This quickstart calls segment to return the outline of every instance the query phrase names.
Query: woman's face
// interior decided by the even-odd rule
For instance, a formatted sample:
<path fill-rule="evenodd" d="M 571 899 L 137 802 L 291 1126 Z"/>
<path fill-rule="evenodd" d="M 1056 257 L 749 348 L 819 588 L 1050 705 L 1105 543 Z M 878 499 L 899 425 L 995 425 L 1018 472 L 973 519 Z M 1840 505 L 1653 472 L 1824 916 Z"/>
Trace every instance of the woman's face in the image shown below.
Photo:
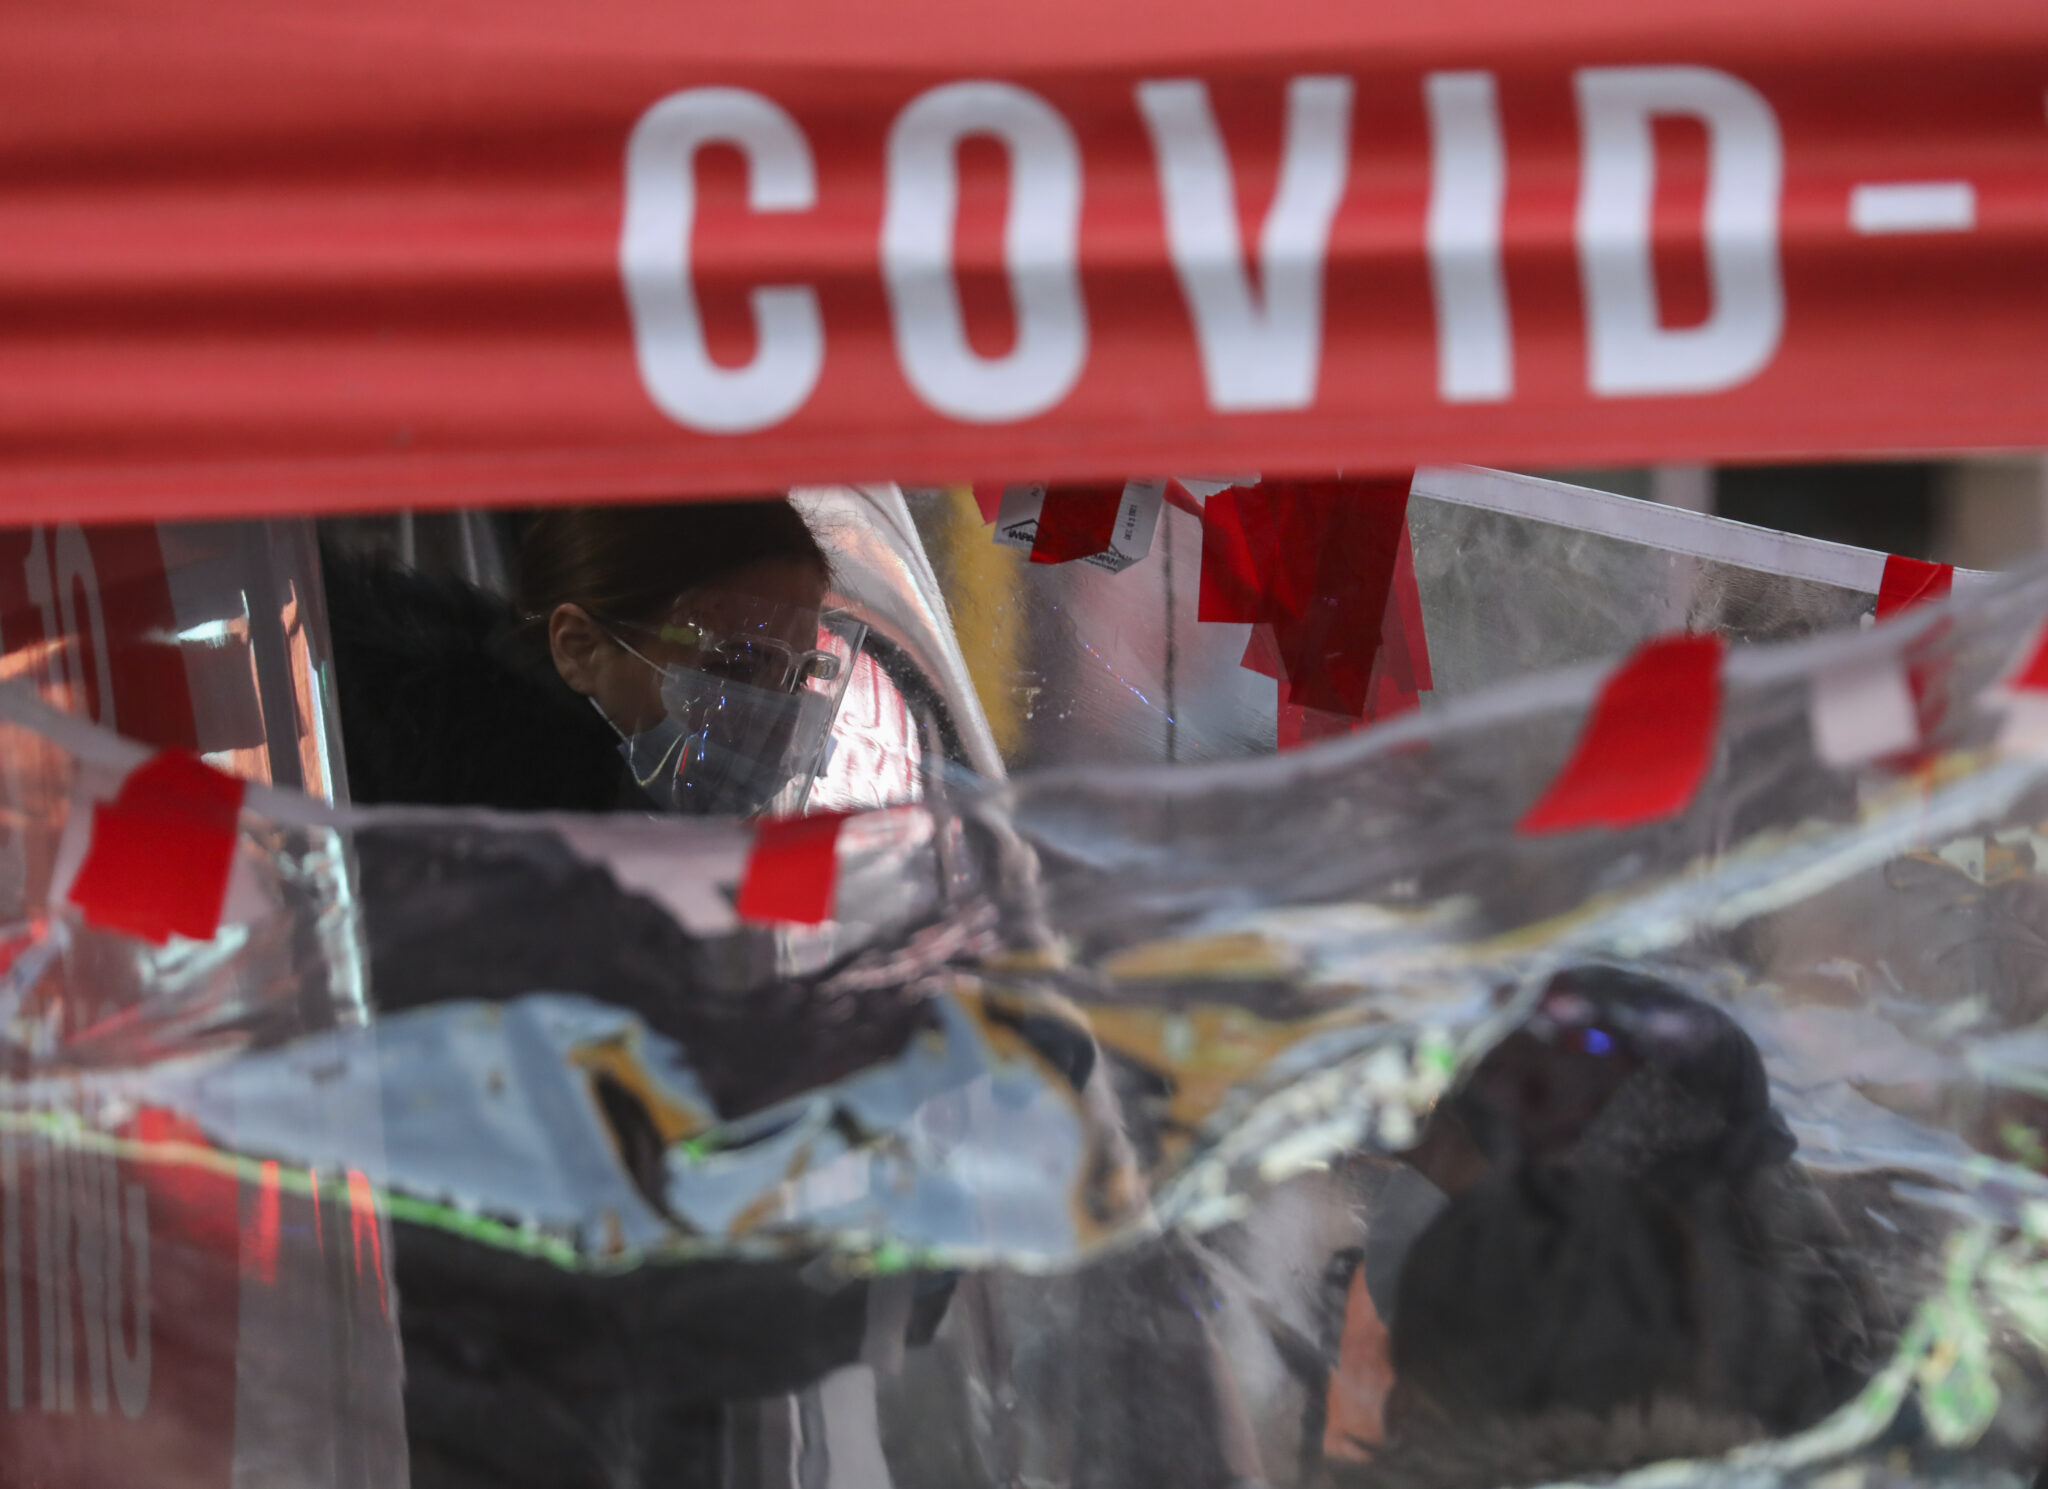
<path fill-rule="evenodd" d="M 628 736 L 653 726 L 663 717 L 660 666 L 696 664 L 693 649 L 660 638 L 652 629 L 623 633 L 632 650 L 578 606 L 564 603 L 550 617 L 550 647 L 558 672 L 572 689 L 594 700 L 616 727 Z M 825 601 L 826 579 L 815 566 L 796 559 L 771 559 L 748 566 L 720 584 L 699 589 L 682 598 L 673 616 L 654 619 L 654 629 L 665 619 L 685 620 L 713 635 L 760 634 L 763 616 L 775 617 L 767 635 L 800 653 L 817 646 L 817 616 Z"/>

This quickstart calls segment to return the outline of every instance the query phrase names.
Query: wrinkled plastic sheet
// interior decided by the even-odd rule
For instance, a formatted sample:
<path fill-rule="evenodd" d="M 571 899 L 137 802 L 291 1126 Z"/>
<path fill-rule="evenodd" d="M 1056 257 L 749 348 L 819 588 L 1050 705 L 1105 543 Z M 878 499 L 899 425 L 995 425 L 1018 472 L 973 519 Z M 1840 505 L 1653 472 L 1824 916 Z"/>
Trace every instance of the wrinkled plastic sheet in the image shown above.
<path fill-rule="evenodd" d="M 1648 1483 L 2028 1480 L 2048 1444 L 2048 1180 L 2044 1176 L 2048 898 L 2038 867 L 2048 760 L 2000 745 L 1996 686 L 2048 616 L 2048 577 L 1987 587 L 1871 631 L 1730 653 L 1712 770 L 1684 813 L 1631 830 L 1525 837 L 1514 826 L 1572 749 L 1603 668 L 1528 676 L 1309 752 L 1172 771 L 1078 769 L 854 820 L 842 836 L 837 919 L 818 931 L 741 926 L 729 902 L 750 850 L 739 825 L 336 810 L 265 789 L 247 796 L 219 935 L 155 948 L 84 925 L 61 895 L 91 818 L 138 752 L 13 694 L 0 695 L 7 817 L 3 1248 L 11 1447 L 53 1482 L 99 1482 L 151 1463 L 152 1483 L 781 1483 L 880 1470 L 895 1484 L 1314 1482 L 1333 1467 L 1320 1423 L 1345 1360 L 1325 1281 L 1332 1258 L 1371 1246 L 1376 1207 L 1444 1100 L 1563 970 L 1608 962 L 1646 970 L 1737 1020 L 1761 1052 L 1802 1168 L 1877 1218 L 1871 1268 L 1897 1326 L 1839 1411 L 1708 1462 L 1644 1469 Z M 1920 751 L 1848 770 L 1814 755 L 1815 678 L 1888 660 L 1939 682 Z M 152 1365 L 138 1384 L 143 1267 Z"/>

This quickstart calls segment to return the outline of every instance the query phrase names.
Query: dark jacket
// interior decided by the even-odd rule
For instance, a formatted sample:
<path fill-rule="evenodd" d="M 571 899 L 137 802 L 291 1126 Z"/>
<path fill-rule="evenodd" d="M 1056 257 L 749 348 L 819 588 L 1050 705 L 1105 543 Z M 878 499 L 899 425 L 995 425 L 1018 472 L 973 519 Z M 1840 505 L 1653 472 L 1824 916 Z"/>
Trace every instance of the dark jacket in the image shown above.
<path fill-rule="evenodd" d="M 329 551 L 322 557 L 350 794 L 355 803 L 491 807 L 507 810 L 601 811 L 646 806 L 623 763 L 615 733 L 588 701 L 570 690 L 553 670 L 540 621 L 520 621 L 507 604 L 451 576 L 430 576 Z"/>

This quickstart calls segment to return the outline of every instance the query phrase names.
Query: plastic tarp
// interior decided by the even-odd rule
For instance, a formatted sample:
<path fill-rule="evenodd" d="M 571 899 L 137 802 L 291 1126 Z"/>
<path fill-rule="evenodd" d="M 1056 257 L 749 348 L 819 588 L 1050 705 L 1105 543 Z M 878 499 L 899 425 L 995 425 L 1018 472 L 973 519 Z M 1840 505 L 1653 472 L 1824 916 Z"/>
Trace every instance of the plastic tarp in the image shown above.
<path fill-rule="evenodd" d="M 2025 1481 L 2048 1448 L 2041 1021 L 2042 628 L 2048 578 L 1983 585 L 1863 633 L 1727 649 L 1699 638 L 1486 688 L 1311 751 L 1171 770 L 1069 769 L 844 820 L 831 853 L 833 922 L 813 929 L 739 921 L 734 887 L 779 868 L 744 825 L 335 809 L 261 786 L 226 798 L 181 768 L 11 692 L 0 694 L 8 816 L 4 1205 L 0 1212 L 9 1460 L 84 1483 L 147 1470 L 153 1482 L 468 1483 L 1296 1483 L 1374 1471 L 1413 1431 L 1372 1403 L 1374 1349 L 1356 1349 L 1377 1246 L 1397 1240 L 1431 1136 L 1601 966 L 1654 979 L 1687 1028 L 1715 1013 L 1761 1061 L 1758 1179 L 1793 1195 L 1823 1239 L 1756 1263 L 1766 1288 L 1837 1280 L 1855 1300 L 1830 1389 L 1780 1418 L 1558 1451 L 1556 1476 L 1623 1467 L 1711 1438 L 1716 1463 L 1654 1470 L 1653 1482 Z M 1606 747 L 1596 785 L 1692 772 L 1672 799 L 1603 830 L 1564 786 Z M 207 897 L 161 902 L 170 864 L 215 878 L 213 936 L 136 935 Z M 1545 1183 L 1604 1184 L 1582 1158 Z"/>
<path fill-rule="evenodd" d="M 929 0 L 694 8 L 602 0 L 565 17 L 552 5 L 370 0 L 309 15 L 238 0 L 179 8 L 103 0 L 8 16 L 0 158 L 8 221 L 0 263 L 0 504 L 10 521 L 243 514 L 746 491 L 844 479 L 1098 478 L 1136 470 L 1394 471 L 1448 459 L 1540 466 L 2048 444 L 2041 380 L 2044 20 L 2037 5 L 1997 0 L 1942 14 L 1902 0 L 1714 0 L 1672 12 L 1574 0 L 1533 11 L 1481 0 L 1402 11 L 1317 0 L 1269 13 L 1151 0 L 994 10 Z"/>

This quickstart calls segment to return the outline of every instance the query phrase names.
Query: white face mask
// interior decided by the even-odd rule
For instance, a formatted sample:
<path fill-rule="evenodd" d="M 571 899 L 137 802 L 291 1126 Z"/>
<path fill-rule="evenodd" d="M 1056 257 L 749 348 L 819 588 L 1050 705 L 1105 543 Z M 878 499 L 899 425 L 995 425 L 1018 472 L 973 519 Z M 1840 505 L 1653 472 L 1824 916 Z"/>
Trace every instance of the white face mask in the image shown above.
<path fill-rule="evenodd" d="M 864 626 L 835 617 L 825 628 L 832 649 L 818 653 L 836 662 L 828 677 L 815 675 L 825 668 L 790 668 L 783 687 L 763 687 L 700 667 L 659 664 L 622 639 L 619 644 L 661 675 L 662 719 L 632 735 L 620 730 L 620 749 L 636 781 L 661 810 L 696 815 L 796 814 L 802 811 L 814 781 L 824 768 L 833 720 L 864 635 Z"/>

